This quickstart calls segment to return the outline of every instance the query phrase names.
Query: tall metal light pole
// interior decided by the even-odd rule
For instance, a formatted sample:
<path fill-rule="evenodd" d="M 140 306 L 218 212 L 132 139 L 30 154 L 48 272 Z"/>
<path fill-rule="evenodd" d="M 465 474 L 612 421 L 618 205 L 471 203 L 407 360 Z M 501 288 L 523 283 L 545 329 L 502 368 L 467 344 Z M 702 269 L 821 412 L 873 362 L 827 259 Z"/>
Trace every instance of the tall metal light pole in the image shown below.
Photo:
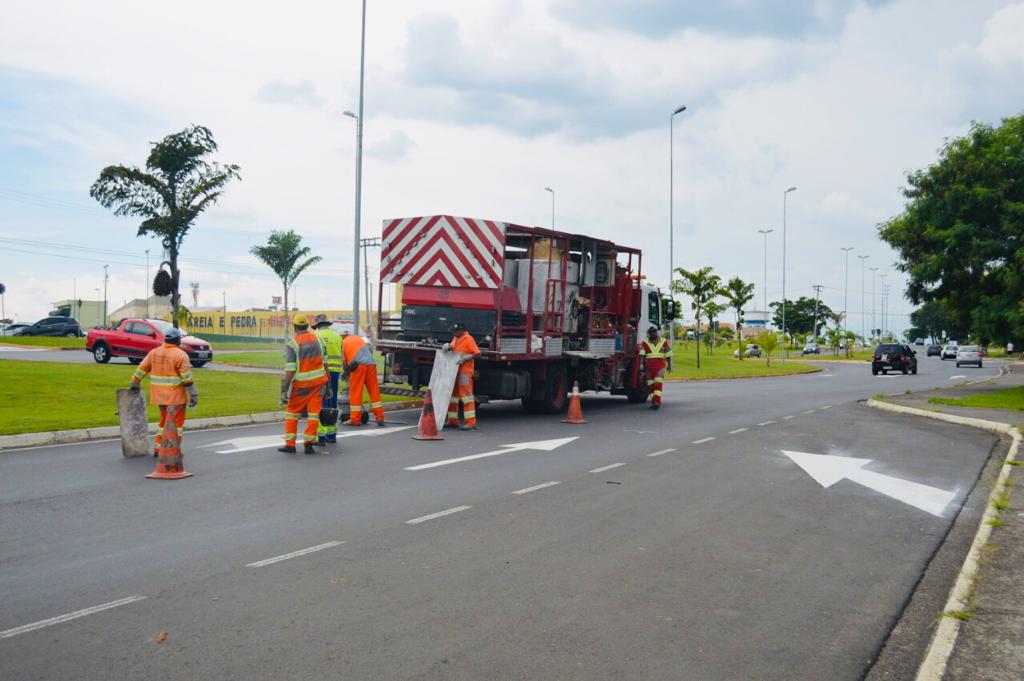
<path fill-rule="evenodd" d="M 103 299 L 103 314 L 104 326 L 107 321 L 108 308 L 107 287 L 109 279 L 108 272 L 109 265 L 104 265 L 104 276 Z"/>
<path fill-rule="evenodd" d="M 685 111 L 687 107 L 683 104 L 674 109 L 670 117 L 670 214 L 669 245 L 669 268 L 668 285 L 671 292 L 671 287 L 674 271 L 674 214 L 673 210 L 674 206 L 674 117 L 679 114 Z M 674 341 L 674 322 L 669 323 L 670 341 Z M 673 299 L 675 295 L 670 293 Z"/>
<path fill-rule="evenodd" d="M 875 314 L 876 308 L 876 283 L 878 267 L 869 268 L 873 275 L 872 280 L 872 306 L 871 337 L 874 338 L 876 326 L 876 318 Z"/>
<path fill-rule="evenodd" d="M 784 191 L 783 214 L 783 245 L 782 282 L 782 329 L 784 350 L 783 355 L 783 362 L 788 355 L 788 344 L 786 340 L 786 317 L 785 313 L 786 307 L 786 294 L 785 290 L 786 274 L 786 225 L 787 203 L 788 194 L 796 190 L 796 186 L 792 186 Z"/>
<path fill-rule="evenodd" d="M 865 261 L 871 256 L 867 255 L 858 255 L 857 257 L 861 260 L 862 278 L 861 294 L 862 310 L 861 312 L 862 316 L 862 340 L 864 344 L 867 344 L 866 325 L 865 302 L 864 303 L 865 291 Z"/>
<path fill-rule="evenodd" d="M 353 280 L 353 315 L 354 323 L 357 333 L 360 326 L 360 276 L 361 224 L 361 188 L 364 102 L 365 59 L 366 0 L 363 0 L 362 5 L 360 52 L 360 68 L 358 113 L 344 112 L 355 119 L 357 139 L 356 158 L 355 214 L 353 258 L 354 275 Z"/>
<path fill-rule="evenodd" d="M 763 292 L 764 305 L 765 323 L 765 333 L 768 329 L 768 314 L 767 291 L 767 235 L 773 232 L 773 229 L 769 229 L 765 230 L 756 230 L 764 236 L 764 255 L 763 278 L 764 287 Z"/>
<path fill-rule="evenodd" d="M 844 330 L 844 345 L 846 346 L 847 356 L 849 356 L 849 342 L 846 336 L 849 332 L 848 311 L 848 269 L 849 262 L 848 257 L 850 251 L 854 250 L 854 247 L 841 247 L 840 250 L 844 251 L 845 257 L 844 292 L 844 308 L 843 312 Z"/>
<path fill-rule="evenodd" d="M 150 299 L 149 290 L 149 269 L 150 263 L 149 261 L 150 249 L 145 249 L 146 257 L 146 283 L 145 290 L 146 294 L 144 298 L 146 302 L 146 317 L 149 318 L 150 316 L 149 297 Z"/>
<path fill-rule="evenodd" d="M 555 192 L 551 187 L 546 187 L 543 189 L 551 194 L 552 206 L 551 229 L 554 230 L 555 226 Z"/>

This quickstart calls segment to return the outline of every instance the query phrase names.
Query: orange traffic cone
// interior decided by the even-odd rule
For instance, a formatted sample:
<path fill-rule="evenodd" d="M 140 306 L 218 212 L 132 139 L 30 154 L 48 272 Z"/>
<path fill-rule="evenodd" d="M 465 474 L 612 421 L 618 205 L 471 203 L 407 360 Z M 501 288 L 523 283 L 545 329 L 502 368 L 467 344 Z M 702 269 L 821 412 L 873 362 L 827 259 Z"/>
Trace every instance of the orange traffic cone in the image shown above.
<path fill-rule="evenodd" d="M 567 418 L 562 420 L 563 423 L 576 424 L 582 424 L 586 423 L 583 417 L 579 393 L 578 381 L 574 381 L 573 388 L 568 410 Z"/>
<path fill-rule="evenodd" d="M 425 392 L 424 401 L 423 405 L 417 433 L 413 435 L 413 439 L 422 440 L 443 440 L 444 438 L 439 435 L 437 428 L 430 390 L 428 388 Z"/>
<path fill-rule="evenodd" d="M 192 477 L 192 474 L 185 471 L 183 465 L 183 456 L 181 452 L 179 436 L 175 420 L 177 409 L 185 406 L 167 406 L 165 424 L 162 434 L 155 471 L 145 476 L 150 479 L 179 479 Z"/>

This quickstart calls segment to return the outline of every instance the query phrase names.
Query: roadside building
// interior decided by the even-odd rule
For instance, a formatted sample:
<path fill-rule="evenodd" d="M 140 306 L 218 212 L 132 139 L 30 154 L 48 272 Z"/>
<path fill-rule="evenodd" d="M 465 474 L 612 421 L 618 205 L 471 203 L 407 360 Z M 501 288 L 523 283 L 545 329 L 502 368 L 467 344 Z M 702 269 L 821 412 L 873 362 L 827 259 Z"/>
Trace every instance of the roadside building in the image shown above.
<path fill-rule="evenodd" d="M 95 301 L 78 299 L 76 300 L 67 299 L 52 303 L 52 310 L 49 316 L 61 316 L 77 319 L 83 331 L 103 324 L 103 300 Z"/>
<path fill-rule="evenodd" d="M 109 322 L 115 322 L 127 318 L 152 318 L 157 319 L 170 318 L 171 305 L 169 296 L 158 296 L 154 295 L 145 300 L 137 298 L 126 302 L 120 307 L 110 312 L 107 317 Z"/>

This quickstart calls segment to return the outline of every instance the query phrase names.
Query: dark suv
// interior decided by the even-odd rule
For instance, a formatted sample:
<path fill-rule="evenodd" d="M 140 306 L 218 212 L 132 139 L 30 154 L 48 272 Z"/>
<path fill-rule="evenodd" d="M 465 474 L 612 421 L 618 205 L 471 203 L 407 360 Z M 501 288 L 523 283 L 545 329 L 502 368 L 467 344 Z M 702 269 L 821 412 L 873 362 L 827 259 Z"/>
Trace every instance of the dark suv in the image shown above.
<path fill-rule="evenodd" d="M 915 351 L 906 345 L 885 343 L 877 346 L 872 359 L 872 374 L 876 375 L 880 372 L 886 375 L 889 369 L 900 370 L 904 374 L 911 373 L 917 375 L 917 360 Z"/>
<path fill-rule="evenodd" d="M 33 324 L 20 329 L 16 334 L 22 336 L 55 336 L 78 337 L 82 335 L 80 325 L 78 321 L 72 318 L 59 316 L 52 316 L 40 320 Z"/>

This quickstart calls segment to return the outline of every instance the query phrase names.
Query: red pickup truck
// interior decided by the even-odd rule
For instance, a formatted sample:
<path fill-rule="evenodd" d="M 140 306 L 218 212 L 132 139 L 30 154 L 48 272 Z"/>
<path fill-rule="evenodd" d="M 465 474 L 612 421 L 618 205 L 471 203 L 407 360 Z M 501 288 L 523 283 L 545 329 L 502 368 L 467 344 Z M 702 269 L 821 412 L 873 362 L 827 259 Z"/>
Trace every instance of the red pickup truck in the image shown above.
<path fill-rule="evenodd" d="M 91 352 L 97 363 L 108 363 L 112 357 L 127 357 L 132 364 L 139 364 L 148 352 L 162 344 L 164 333 L 173 327 L 170 323 L 162 320 L 129 318 L 123 320 L 114 328 L 95 328 L 88 331 L 86 342 L 86 350 Z M 182 340 L 180 347 L 187 353 L 193 367 L 201 367 L 213 359 L 213 349 L 206 341 L 187 334 Z"/>

